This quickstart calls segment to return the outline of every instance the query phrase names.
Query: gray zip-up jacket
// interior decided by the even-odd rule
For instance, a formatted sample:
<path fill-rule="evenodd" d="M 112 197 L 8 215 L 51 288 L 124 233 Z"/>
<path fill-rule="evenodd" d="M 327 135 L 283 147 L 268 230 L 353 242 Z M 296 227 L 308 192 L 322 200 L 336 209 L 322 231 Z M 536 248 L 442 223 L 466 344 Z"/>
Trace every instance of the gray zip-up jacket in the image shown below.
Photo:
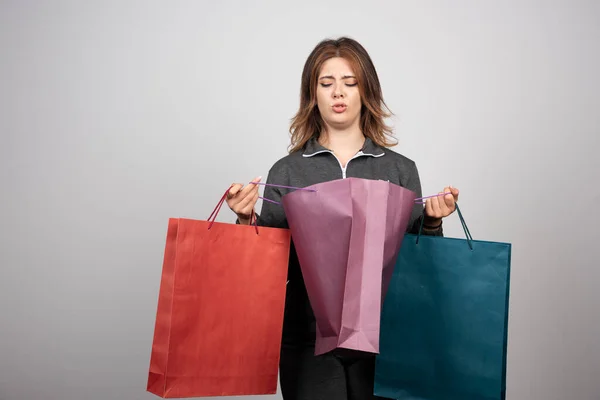
<path fill-rule="evenodd" d="M 328 181 L 350 177 L 388 181 L 411 190 L 421 197 L 422 191 L 417 167 L 412 160 L 394 151 L 380 147 L 367 137 L 362 149 L 343 168 L 333 152 L 320 145 L 314 137 L 305 145 L 303 150 L 292 153 L 276 162 L 268 172 L 267 183 L 301 188 Z M 283 343 L 287 345 L 313 345 L 315 338 L 315 326 L 314 317 L 308 299 L 297 256 L 293 244 L 290 255 L 283 335 Z M 288 228 L 283 206 L 264 201 L 258 218 L 258 225 L 282 228 Z M 415 204 L 408 226 L 408 233 L 417 233 L 424 212 L 423 205 Z M 294 189 L 289 189 L 266 186 L 264 192 L 264 198 L 280 202 L 283 196 Z M 443 236 L 442 227 L 434 231 L 424 231 L 423 234 Z"/>

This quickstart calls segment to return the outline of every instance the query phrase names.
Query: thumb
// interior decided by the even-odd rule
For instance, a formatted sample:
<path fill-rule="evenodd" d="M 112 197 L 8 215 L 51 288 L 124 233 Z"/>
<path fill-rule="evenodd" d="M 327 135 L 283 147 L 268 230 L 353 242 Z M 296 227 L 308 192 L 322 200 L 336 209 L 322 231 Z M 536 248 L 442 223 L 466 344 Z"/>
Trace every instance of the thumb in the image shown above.
<path fill-rule="evenodd" d="M 231 185 L 229 190 L 227 193 L 227 198 L 230 199 L 232 198 L 238 193 L 242 186 L 238 183 Z"/>
<path fill-rule="evenodd" d="M 458 201 L 459 193 L 459 189 L 456 188 L 451 185 L 449 187 L 452 194 L 456 201 L 457 199 Z"/>

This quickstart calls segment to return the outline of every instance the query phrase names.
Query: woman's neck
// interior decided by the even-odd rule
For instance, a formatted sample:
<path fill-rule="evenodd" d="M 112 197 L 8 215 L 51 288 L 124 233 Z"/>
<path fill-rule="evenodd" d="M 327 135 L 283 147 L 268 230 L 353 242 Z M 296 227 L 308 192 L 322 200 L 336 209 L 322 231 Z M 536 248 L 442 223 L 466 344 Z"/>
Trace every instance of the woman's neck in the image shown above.
<path fill-rule="evenodd" d="M 322 132 L 319 138 L 319 143 L 325 147 L 331 150 L 335 153 L 345 154 L 351 152 L 354 154 L 360 150 L 364 146 L 365 138 L 359 128 L 340 130 L 336 130 L 328 127 L 326 131 Z"/>
<path fill-rule="evenodd" d="M 358 128 L 352 129 L 336 130 L 329 127 L 326 131 L 322 132 L 319 138 L 319 143 L 333 152 L 340 161 L 344 167 L 350 159 L 358 153 L 364 145 L 365 137 Z"/>

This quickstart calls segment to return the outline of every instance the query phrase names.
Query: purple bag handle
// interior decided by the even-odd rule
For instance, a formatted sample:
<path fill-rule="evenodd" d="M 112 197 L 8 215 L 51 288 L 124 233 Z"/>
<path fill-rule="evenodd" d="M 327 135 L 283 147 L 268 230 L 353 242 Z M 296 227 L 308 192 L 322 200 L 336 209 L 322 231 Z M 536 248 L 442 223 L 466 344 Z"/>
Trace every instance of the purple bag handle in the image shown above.
<path fill-rule="evenodd" d="M 303 190 L 313 192 L 317 192 L 317 190 L 313 189 L 303 188 L 290 186 L 271 184 L 266 183 L 250 182 L 250 184 L 260 185 L 267 186 L 285 188 L 297 190 Z M 280 205 L 281 203 L 276 201 L 259 196 L 259 198 L 263 200 L 271 203 Z"/>
<path fill-rule="evenodd" d="M 302 188 L 290 186 L 271 184 L 254 182 L 250 182 L 251 184 L 267 186 L 285 188 L 297 190 L 303 190 L 313 192 L 317 192 L 317 190 L 313 189 Z M 417 204 L 425 204 L 425 199 L 441 196 L 448 194 L 453 194 L 449 192 L 445 192 L 433 195 L 418 198 L 414 199 Z M 281 203 L 270 199 L 259 196 L 259 198 L 265 201 L 270 202 L 274 204 L 281 204 Z"/>
<path fill-rule="evenodd" d="M 429 198 L 439 197 L 440 196 L 444 196 L 448 194 L 453 194 L 450 192 L 442 192 L 444 193 L 440 193 L 433 195 L 417 198 L 414 200 L 419 204 L 425 204 L 425 200 Z"/>

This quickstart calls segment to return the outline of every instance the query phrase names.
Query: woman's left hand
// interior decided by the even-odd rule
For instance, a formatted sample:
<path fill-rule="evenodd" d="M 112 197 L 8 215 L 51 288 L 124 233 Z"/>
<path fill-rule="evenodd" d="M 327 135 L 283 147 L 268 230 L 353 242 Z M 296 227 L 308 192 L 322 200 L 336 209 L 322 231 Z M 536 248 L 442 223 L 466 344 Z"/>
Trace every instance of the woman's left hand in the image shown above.
<path fill-rule="evenodd" d="M 430 226 L 436 226 L 441 224 L 443 218 L 447 217 L 455 211 L 459 195 L 459 189 L 449 186 L 438 194 L 449 193 L 442 196 L 438 196 L 426 199 L 425 212 L 426 219 L 425 223 Z"/>

